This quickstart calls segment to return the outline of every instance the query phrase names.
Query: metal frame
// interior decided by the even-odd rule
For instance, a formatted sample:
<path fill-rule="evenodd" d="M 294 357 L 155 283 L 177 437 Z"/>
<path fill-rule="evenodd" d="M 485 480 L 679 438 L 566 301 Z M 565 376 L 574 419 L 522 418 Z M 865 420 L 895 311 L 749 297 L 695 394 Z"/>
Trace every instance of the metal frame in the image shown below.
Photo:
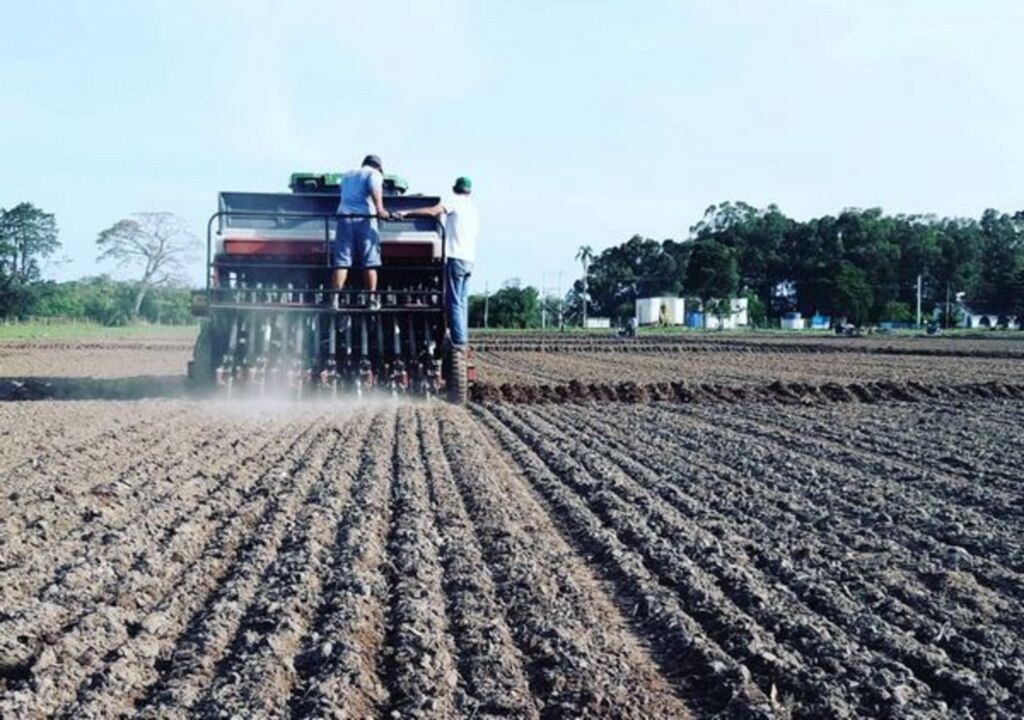
<path fill-rule="evenodd" d="M 324 265 L 275 263 L 236 263 L 240 267 L 257 267 L 300 270 L 319 269 L 334 270 L 330 262 L 330 222 L 342 218 L 376 219 L 380 222 L 390 222 L 374 214 L 306 213 L 263 211 L 240 211 L 220 210 L 211 215 L 207 223 L 206 262 L 206 295 L 208 308 L 211 313 L 216 309 L 285 310 L 303 312 L 317 312 L 325 314 L 360 314 L 435 311 L 428 307 L 400 307 L 371 310 L 365 308 L 345 307 L 335 310 L 331 307 L 319 307 L 306 305 L 282 303 L 278 304 L 232 303 L 213 302 L 211 296 L 214 291 L 241 292 L 255 292 L 250 288 L 213 288 L 211 284 L 214 269 L 213 246 L 213 223 L 218 220 L 218 234 L 223 233 L 223 219 L 227 217 L 241 217 L 287 219 L 321 219 L 323 223 Z M 441 242 L 441 311 L 444 336 L 449 337 L 448 305 L 447 301 L 448 287 L 447 245 L 444 225 L 439 218 L 433 217 Z M 355 295 L 366 291 L 357 289 L 279 288 L 265 290 L 269 292 L 316 293 L 322 295 Z M 387 266 L 388 271 L 409 272 L 423 270 L 415 266 Z M 405 295 L 436 294 L 419 291 L 401 291 Z"/>

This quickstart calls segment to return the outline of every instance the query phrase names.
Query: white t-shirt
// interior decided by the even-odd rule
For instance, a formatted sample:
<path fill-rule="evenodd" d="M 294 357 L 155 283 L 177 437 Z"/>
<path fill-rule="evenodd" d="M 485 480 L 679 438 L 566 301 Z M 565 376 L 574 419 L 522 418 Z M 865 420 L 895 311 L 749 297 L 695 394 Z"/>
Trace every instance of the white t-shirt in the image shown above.
<path fill-rule="evenodd" d="M 453 193 L 444 198 L 442 202 L 445 214 L 446 253 L 448 257 L 471 263 L 475 262 L 477 240 L 479 233 L 479 219 L 476 207 L 470 195 Z"/>

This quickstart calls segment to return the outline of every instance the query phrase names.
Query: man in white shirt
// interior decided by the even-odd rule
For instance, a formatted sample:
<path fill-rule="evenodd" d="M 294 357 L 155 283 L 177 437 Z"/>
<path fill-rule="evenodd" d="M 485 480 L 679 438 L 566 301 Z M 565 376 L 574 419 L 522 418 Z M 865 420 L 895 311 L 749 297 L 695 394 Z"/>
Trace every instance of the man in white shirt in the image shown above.
<path fill-rule="evenodd" d="M 377 222 L 378 217 L 386 219 L 391 216 L 383 207 L 383 175 L 381 159 L 375 155 L 369 155 L 364 158 L 361 168 L 342 174 L 336 237 L 331 249 L 332 278 L 334 289 L 340 290 L 344 287 L 349 268 L 355 265 L 364 269 L 364 283 L 371 309 L 380 309 L 379 297 L 376 293 L 377 287 L 377 269 L 381 264 L 380 241 Z M 338 307 L 339 298 L 336 294 L 333 299 L 334 308 Z"/>
<path fill-rule="evenodd" d="M 452 345 L 463 349 L 468 343 L 468 282 L 475 260 L 477 239 L 479 234 L 479 219 L 476 207 L 472 199 L 472 180 L 462 175 L 455 182 L 451 194 L 443 198 L 441 202 L 431 207 L 409 211 L 404 215 L 444 216 L 446 264 L 446 283 L 447 311 Z"/>

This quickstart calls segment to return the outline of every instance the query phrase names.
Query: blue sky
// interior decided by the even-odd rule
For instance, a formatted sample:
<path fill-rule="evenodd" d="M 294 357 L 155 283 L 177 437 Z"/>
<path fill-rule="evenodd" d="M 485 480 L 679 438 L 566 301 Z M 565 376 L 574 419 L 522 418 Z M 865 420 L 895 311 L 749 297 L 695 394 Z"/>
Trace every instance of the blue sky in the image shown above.
<path fill-rule="evenodd" d="M 802 0 L 427 2 L 78 2 L 39 1 L 7 4 L 0 65 L 0 208 L 28 200 L 56 214 L 67 262 L 49 264 L 50 275 L 66 278 L 99 272 L 94 244 L 97 232 L 135 210 L 168 210 L 182 215 L 199 235 L 221 189 L 283 190 L 293 169 L 347 169 L 369 151 L 382 155 L 387 169 L 408 177 L 413 191 L 442 192 L 459 173 L 473 176 L 483 225 L 475 290 L 515 277 L 552 286 L 560 270 L 564 289 L 577 272 L 575 249 L 584 242 L 600 249 L 636 234 L 683 239 L 708 205 L 726 199 L 777 205 L 800 219 L 853 206 L 882 206 L 888 211 L 973 215 L 990 206 L 1007 211 L 1024 209 L 1024 94 L 1019 89 L 1024 57 L 1024 3 L 1007 0 Z"/>

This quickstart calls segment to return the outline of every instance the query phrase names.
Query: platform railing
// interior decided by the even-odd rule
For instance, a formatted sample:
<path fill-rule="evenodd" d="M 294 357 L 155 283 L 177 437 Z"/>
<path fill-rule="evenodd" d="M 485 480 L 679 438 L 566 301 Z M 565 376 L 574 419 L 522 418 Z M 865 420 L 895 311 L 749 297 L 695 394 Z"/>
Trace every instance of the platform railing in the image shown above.
<path fill-rule="evenodd" d="M 324 297 L 355 297 L 368 293 L 365 288 L 297 288 L 279 287 L 257 288 L 230 288 L 214 287 L 212 283 L 215 269 L 214 250 L 214 222 L 218 223 L 216 234 L 223 234 L 225 218 L 260 218 L 280 220 L 315 220 L 322 223 L 323 230 L 322 241 L 324 249 L 321 263 L 311 265 L 233 262 L 231 266 L 241 269 L 256 267 L 303 270 L 331 269 L 331 223 L 343 218 L 376 219 L 382 224 L 393 221 L 373 214 L 304 213 L 294 212 L 221 210 L 212 214 L 207 222 L 206 263 L 207 267 L 206 286 L 207 306 L 225 309 L 274 310 L 282 309 L 332 312 L 334 307 L 314 306 L 298 302 L 275 302 L 255 303 L 240 301 L 239 294 L 317 295 Z M 397 295 L 440 299 L 440 304 L 430 303 L 390 307 L 371 311 L 351 303 L 338 308 L 338 312 L 360 313 L 365 312 L 408 312 L 437 311 L 447 307 L 447 265 L 445 227 L 438 217 L 432 217 L 441 245 L 440 286 L 439 290 L 377 290 L 378 295 Z M 388 271 L 403 272 L 423 269 L 410 266 L 382 266 Z M 214 293 L 219 296 L 228 295 L 232 298 L 226 302 L 214 301 Z M 359 269 L 354 265 L 348 270 Z"/>

